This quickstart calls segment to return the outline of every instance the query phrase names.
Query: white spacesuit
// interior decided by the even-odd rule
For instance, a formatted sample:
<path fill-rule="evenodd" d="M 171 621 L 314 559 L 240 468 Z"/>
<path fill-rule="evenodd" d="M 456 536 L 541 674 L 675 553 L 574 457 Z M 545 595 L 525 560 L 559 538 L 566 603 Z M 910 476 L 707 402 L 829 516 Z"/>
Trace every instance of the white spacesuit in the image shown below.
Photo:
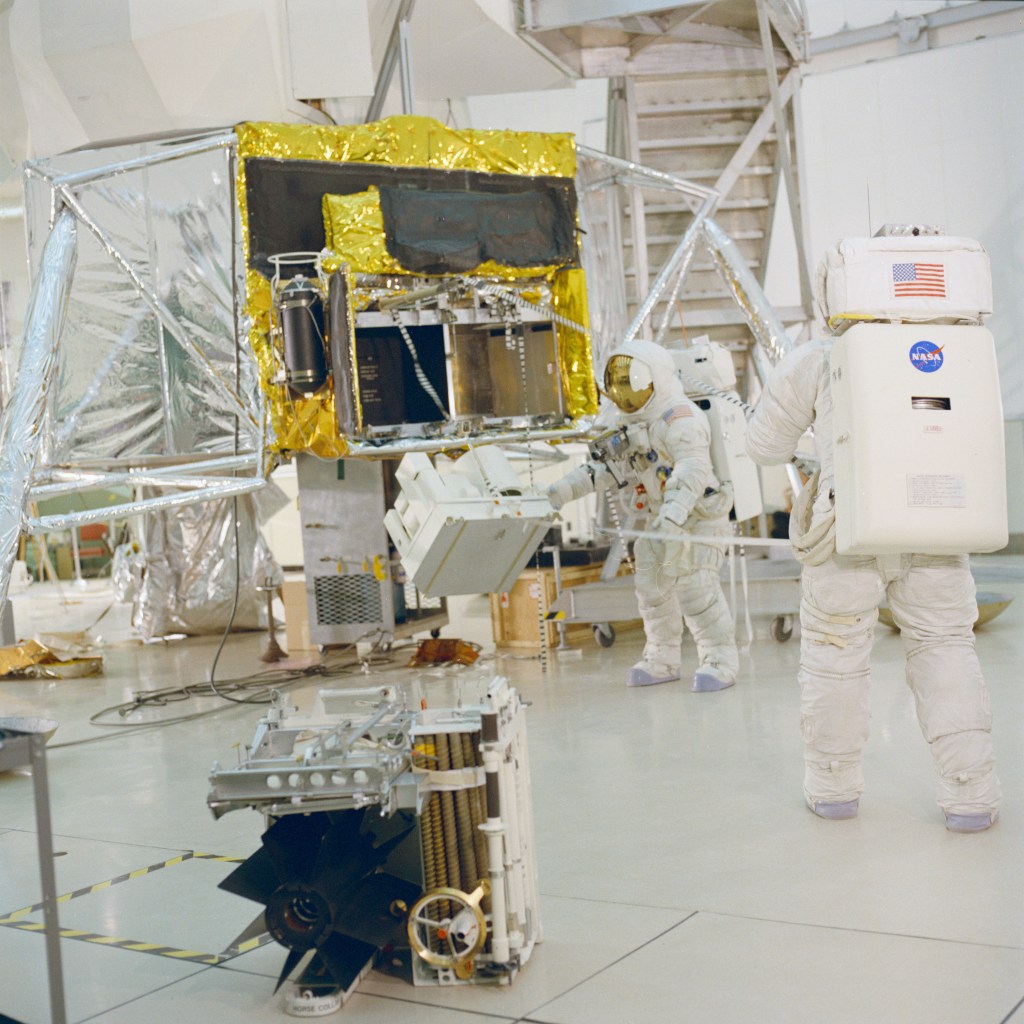
<path fill-rule="evenodd" d="M 695 637 L 699 664 L 693 678 L 693 691 L 717 691 L 734 685 L 739 665 L 732 618 L 718 577 L 725 555 L 725 546 L 671 540 L 679 532 L 727 536 L 732 494 L 730 483 L 716 479 L 710 459 L 710 429 L 704 413 L 686 397 L 670 354 L 653 342 L 633 341 L 618 348 L 610 354 L 604 370 L 604 391 L 621 411 L 617 421 L 616 450 L 613 458 L 593 458 L 550 487 L 546 493 L 555 509 L 590 492 L 624 482 L 614 475 L 621 471 L 626 483 L 621 492 L 631 512 L 648 515 L 653 521 L 649 529 L 665 534 L 664 542 L 639 538 L 634 546 L 635 585 L 646 638 L 642 660 L 629 671 L 627 685 L 642 686 L 680 679 L 683 621 Z"/>
<path fill-rule="evenodd" d="M 821 476 L 808 482 L 794 506 L 790 529 L 795 552 L 804 564 L 801 586 L 801 731 L 805 746 L 804 794 L 807 804 L 819 817 L 853 818 L 864 786 L 860 757 L 869 732 L 869 663 L 878 605 L 886 598 L 905 645 L 907 682 L 915 698 L 918 721 L 931 750 L 938 775 L 938 802 L 950 831 L 981 831 L 996 819 L 1001 793 L 994 765 L 989 698 L 975 651 L 973 629 L 977 614 L 975 587 L 966 555 L 903 554 L 844 556 L 835 555 L 832 398 L 829 385 L 831 340 L 801 344 L 774 367 L 748 425 L 747 452 L 763 465 L 788 462 L 806 430 L 813 425 Z"/>

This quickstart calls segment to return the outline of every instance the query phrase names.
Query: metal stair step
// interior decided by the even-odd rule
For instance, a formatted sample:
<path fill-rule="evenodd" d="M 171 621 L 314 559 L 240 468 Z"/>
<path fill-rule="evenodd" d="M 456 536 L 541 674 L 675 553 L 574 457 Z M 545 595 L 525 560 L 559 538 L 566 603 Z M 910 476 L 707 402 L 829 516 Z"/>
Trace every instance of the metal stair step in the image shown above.
<path fill-rule="evenodd" d="M 729 198 L 719 203 L 716 208 L 716 213 L 726 211 L 762 210 L 770 207 L 771 203 L 767 197 L 757 197 L 755 198 L 739 199 Z M 675 204 L 667 204 L 645 203 L 644 212 L 647 217 L 662 215 L 670 215 L 692 213 L 692 208 L 685 203 Z M 631 216 L 631 207 L 627 206 L 624 211 L 627 216 Z"/>
<path fill-rule="evenodd" d="M 709 261 L 699 262 L 694 261 L 690 267 L 688 278 L 698 274 L 707 273 L 717 273 L 717 267 Z M 761 266 L 762 260 L 759 258 L 749 258 L 744 260 L 748 267 L 755 270 Z M 624 270 L 625 276 L 630 278 L 635 275 L 635 269 L 631 266 L 627 266 Z"/>
<path fill-rule="evenodd" d="M 637 115 L 641 120 L 650 117 L 757 110 L 763 109 L 770 99 L 766 96 L 720 100 L 700 100 L 644 104 L 637 107 Z"/>
<path fill-rule="evenodd" d="M 723 169 L 691 170 L 669 169 L 658 167 L 652 164 L 657 170 L 664 170 L 668 173 L 673 173 L 685 180 L 697 183 L 709 181 L 713 183 L 717 181 Z M 770 165 L 748 165 L 741 170 L 739 177 L 766 177 L 774 175 L 774 168 Z"/>
<path fill-rule="evenodd" d="M 672 149 L 685 149 L 739 146 L 746 138 L 745 134 L 709 135 L 696 137 L 661 139 L 640 139 L 637 145 L 640 151 L 654 151 Z M 776 134 L 772 131 L 767 134 L 761 144 L 770 143 L 776 141 Z"/>
<path fill-rule="evenodd" d="M 763 231 L 758 229 L 753 229 L 745 231 L 731 231 L 728 236 L 735 242 L 744 241 L 756 241 L 763 240 L 765 236 Z M 680 241 L 680 234 L 668 234 L 662 235 L 650 234 L 646 237 L 648 246 L 657 245 L 678 245 Z M 632 246 L 633 242 L 631 238 L 623 238 L 624 249 Z"/>

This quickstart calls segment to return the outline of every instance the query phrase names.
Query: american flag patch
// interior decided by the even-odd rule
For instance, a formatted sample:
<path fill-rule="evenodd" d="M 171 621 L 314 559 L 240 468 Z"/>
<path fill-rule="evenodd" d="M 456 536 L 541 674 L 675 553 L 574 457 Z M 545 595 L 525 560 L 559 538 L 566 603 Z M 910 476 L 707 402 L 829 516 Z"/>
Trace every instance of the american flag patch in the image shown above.
<path fill-rule="evenodd" d="M 944 265 L 940 263 L 894 263 L 892 267 L 892 275 L 895 297 L 927 297 L 946 298 L 946 291 Z"/>
<path fill-rule="evenodd" d="M 674 406 L 664 412 L 661 417 L 664 423 L 668 424 L 679 418 L 693 417 L 692 409 L 688 406 Z"/>

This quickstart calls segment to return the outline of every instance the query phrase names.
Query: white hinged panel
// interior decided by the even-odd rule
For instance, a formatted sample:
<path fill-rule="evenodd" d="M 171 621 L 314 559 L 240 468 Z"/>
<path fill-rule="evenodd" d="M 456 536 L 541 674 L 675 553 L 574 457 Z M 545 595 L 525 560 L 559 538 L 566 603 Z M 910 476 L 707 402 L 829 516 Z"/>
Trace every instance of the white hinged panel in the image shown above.
<path fill-rule="evenodd" d="M 708 406 L 705 410 L 711 429 L 711 460 L 716 475 L 720 481 L 731 481 L 733 489 L 735 518 L 739 522 L 758 516 L 763 509 L 759 475 L 757 467 L 746 452 L 746 439 L 747 425 L 745 413 L 739 406 L 723 398 L 709 397 L 698 401 L 701 407 Z"/>

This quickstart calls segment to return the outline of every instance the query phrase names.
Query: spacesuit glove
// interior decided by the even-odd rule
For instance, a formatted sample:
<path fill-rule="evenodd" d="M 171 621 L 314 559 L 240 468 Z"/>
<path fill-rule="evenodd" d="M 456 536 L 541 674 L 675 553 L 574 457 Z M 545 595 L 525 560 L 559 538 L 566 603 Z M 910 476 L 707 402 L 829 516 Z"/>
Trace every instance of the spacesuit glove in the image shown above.
<path fill-rule="evenodd" d="M 660 509 L 650 528 L 655 532 L 667 534 L 680 534 L 684 529 L 685 516 L 682 521 L 677 521 L 678 515 L 674 509 L 670 507 Z"/>
<path fill-rule="evenodd" d="M 552 508 L 558 511 L 568 502 L 574 499 L 575 495 L 572 481 L 566 477 L 549 485 L 546 491 L 546 497 Z"/>

